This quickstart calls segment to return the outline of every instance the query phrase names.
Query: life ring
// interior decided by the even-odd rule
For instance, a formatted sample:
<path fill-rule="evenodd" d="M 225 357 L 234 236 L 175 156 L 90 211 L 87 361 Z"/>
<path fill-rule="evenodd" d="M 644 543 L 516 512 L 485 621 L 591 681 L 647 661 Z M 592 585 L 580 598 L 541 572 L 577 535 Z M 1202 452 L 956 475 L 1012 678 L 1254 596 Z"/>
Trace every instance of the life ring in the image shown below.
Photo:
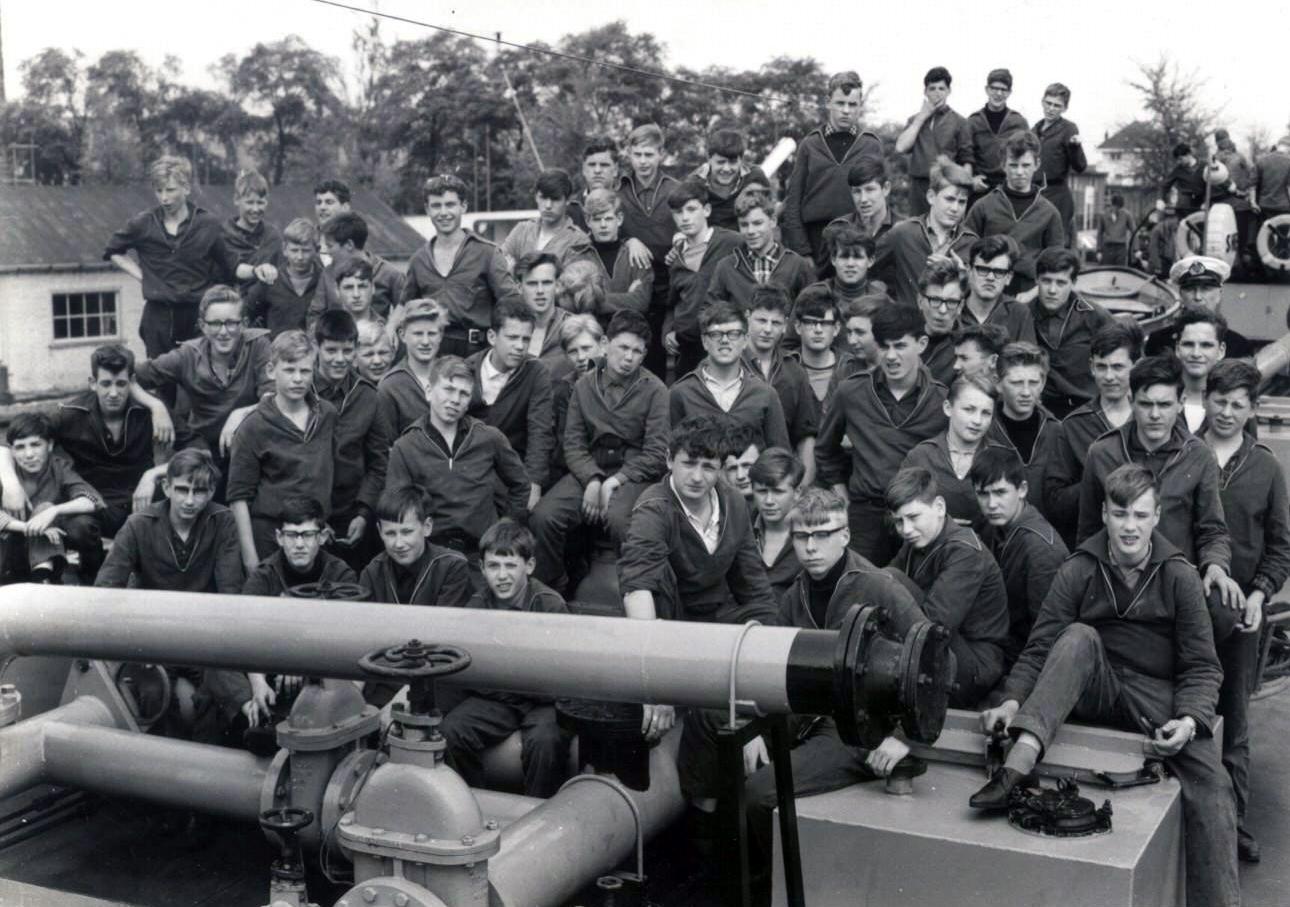
<path fill-rule="evenodd" d="M 1267 219 L 1259 229 L 1256 243 L 1259 256 L 1265 268 L 1277 271 L 1290 271 L 1290 214 L 1280 214 Z"/>
<path fill-rule="evenodd" d="M 1180 260 L 1188 256 L 1201 254 L 1205 244 L 1205 211 L 1196 211 L 1183 218 L 1179 223 L 1175 237 L 1175 260 Z"/>
<path fill-rule="evenodd" d="M 1235 212 L 1227 203 L 1214 203 L 1207 211 L 1195 211 L 1180 222 L 1175 239 L 1176 260 L 1193 255 L 1204 255 L 1222 260 L 1232 266 L 1237 258 L 1238 234 Z"/>

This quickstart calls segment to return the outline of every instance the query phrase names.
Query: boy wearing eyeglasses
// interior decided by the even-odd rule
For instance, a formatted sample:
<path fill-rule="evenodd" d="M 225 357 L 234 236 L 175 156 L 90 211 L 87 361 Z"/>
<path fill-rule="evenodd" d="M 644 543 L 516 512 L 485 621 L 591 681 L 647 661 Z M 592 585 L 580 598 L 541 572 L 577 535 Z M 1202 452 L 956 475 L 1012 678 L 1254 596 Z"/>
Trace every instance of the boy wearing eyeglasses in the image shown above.
<path fill-rule="evenodd" d="M 918 307 L 924 318 L 928 342 L 922 354 L 922 360 L 934 379 L 948 386 L 956 379 L 955 364 L 956 356 L 953 335 L 967 290 L 967 278 L 957 262 L 950 258 L 935 257 L 929 260 L 919 280 Z"/>
<path fill-rule="evenodd" d="M 756 443 L 761 450 L 772 446 L 792 448 L 781 403 L 775 390 L 746 365 L 742 358 L 747 342 L 747 317 L 744 311 L 727 302 L 716 302 L 705 307 L 698 315 L 699 329 L 707 356 L 689 373 L 677 381 L 669 391 L 669 409 L 673 427 L 690 416 L 701 416 L 707 419 L 724 416 L 750 424 L 754 429 Z"/>
<path fill-rule="evenodd" d="M 1028 309 L 1006 292 L 1013 275 L 1014 266 L 1020 256 L 1020 250 L 1013 238 L 1005 234 L 997 234 L 977 239 L 968 250 L 968 294 L 958 319 L 963 326 L 993 324 L 1005 329 L 1010 340 L 1034 341 L 1034 330 Z"/>

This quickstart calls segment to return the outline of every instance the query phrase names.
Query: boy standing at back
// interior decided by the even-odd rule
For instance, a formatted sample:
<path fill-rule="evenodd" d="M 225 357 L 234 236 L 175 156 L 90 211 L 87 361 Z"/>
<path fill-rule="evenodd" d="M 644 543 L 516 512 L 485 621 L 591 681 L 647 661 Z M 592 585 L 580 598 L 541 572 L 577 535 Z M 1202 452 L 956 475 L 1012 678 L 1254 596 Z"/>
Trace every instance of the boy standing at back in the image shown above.
<path fill-rule="evenodd" d="M 946 67 L 936 66 L 924 75 L 924 100 L 919 112 L 910 117 L 895 144 L 896 153 L 909 153 L 910 193 L 910 211 L 915 216 L 928 212 L 929 170 L 939 157 L 943 156 L 966 169 L 970 180 L 974 156 L 972 131 L 968 121 L 950 107 L 947 100 L 951 92 L 952 78 Z"/>
<path fill-rule="evenodd" d="M 1074 240 L 1073 225 L 1075 209 L 1074 198 L 1068 184 L 1069 175 L 1083 173 L 1087 167 L 1087 160 L 1077 126 L 1063 117 L 1070 100 L 1070 89 L 1061 83 L 1052 83 L 1046 88 L 1042 99 L 1043 119 L 1034 124 L 1033 131 L 1040 141 L 1039 167 L 1043 177 L 1043 194 L 1059 211 L 1068 245 Z"/>
<path fill-rule="evenodd" d="M 278 229 L 263 218 L 268 206 L 268 182 L 255 170 L 240 171 L 235 183 L 234 202 L 237 213 L 223 223 L 224 244 L 236 263 L 236 276 L 240 290 L 245 294 L 258 282 L 272 284 L 277 278 L 277 268 L 273 263 L 282 250 L 282 238 Z"/>
<path fill-rule="evenodd" d="M 330 403 L 318 399 L 313 391 L 317 349 L 311 339 L 301 331 L 287 331 L 274 340 L 270 368 L 275 384 L 275 394 L 261 401 L 238 429 L 233 440 L 227 498 L 237 524 L 244 566 L 248 572 L 275 549 L 275 532 L 281 524 L 282 509 L 288 497 L 316 495 L 330 514 L 336 455 L 337 411 Z"/>
<path fill-rule="evenodd" d="M 760 167 L 746 165 L 743 160 L 747 147 L 745 136 L 736 129 L 721 128 L 709 133 L 706 142 L 707 161 L 691 173 L 691 178 L 703 182 L 708 190 L 712 211 L 710 222 L 715 226 L 733 230 L 737 229 L 736 201 L 746 188 L 754 184 L 767 185 L 768 181 Z"/>
<path fill-rule="evenodd" d="M 732 204 L 744 245 L 717 263 L 708 290 L 708 301 L 732 301 L 741 308 L 747 308 L 755 292 L 760 288 L 770 286 L 784 291 L 790 301 L 815 280 L 814 264 L 776 242 L 776 221 L 775 204 L 769 193 L 755 186 L 743 192 Z"/>
<path fill-rule="evenodd" d="M 354 261 L 364 262 L 369 268 L 372 285 L 372 308 L 378 317 L 388 320 L 390 311 L 401 298 L 404 280 L 404 275 L 398 268 L 366 248 L 369 232 L 368 224 L 362 216 L 353 212 L 343 212 L 335 215 L 323 222 L 319 230 L 319 254 L 324 260 L 331 259 L 325 271 L 333 283 L 339 283 L 341 272 Z"/>
<path fill-rule="evenodd" d="M 521 737 L 521 758 L 525 796 L 546 798 L 553 797 L 567 778 L 572 734 L 558 726 L 553 701 L 545 697 L 488 690 L 467 690 L 465 698 L 447 710 L 439 729 L 446 739 L 450 762 L 470 783 L 481 783 L 482 753 L 519 730 Z M 534 538 L 530 532 L 510 519 L 503 519 L 488 529 L 480 541 L 484 588 L 473 595 L 466 607 L 498 611 L 565 614 L 570 612 L 562 596 L 535 579 Z"/>
<path fill-rule="evenodd" d="M 349 186 L 343 181 L 336 179 L 326 179 L 317 183 L 314 188 L 315 210 L 317 225 L 320 227 L 334 217 L 351 211 L 351 191 Z"/>
<path fill-rule="evenodd" d="M 304 218 L 296 218 L 283 232 L 283 248 L 275 280 L 270 283 L 257 283 L 247 294 L 246 299 L 252 325 L 269 329 L 272 338 L 288 330 L 312 330 L 312 324 L 321 312 L 336 305 L 335 293 L 326 276 L 317 254 L 317 232 L 312 222 Z"/>
<path fill-rule="evenodd" d="M 214 216 L 189 202 L 192 165 L 184 158 L 162 156 L 149 167 L 149 175 L 159 206 L 134 216 L 109 239 L 103 257 L 143 284 L 144 308 L 139 329 L 149 359 L 153 359 L 198 334 L 198 304 L 204 292 L 213 285 L 235 283 L 235 259 L 226 246 L 221 225 Z M 125 254 L 133 249 L 138 257 L 137 263 Z"/>
<path fill-rule="evenodd" d="M 567 212 L 573 189 L 572 179 L 564 170 L 550 169 L 542 172 L 538 177 L 535 188 L 535 201 L 540 215 L 537 219 L 519 224 L 508 234 L 501 247 L 513 266 L 527 255 L 536 252 L 545 252 L 554 256 L 562 269 L 573 261 L 590 258 L 592 252 L 587 234 L 574 225 Z"/>

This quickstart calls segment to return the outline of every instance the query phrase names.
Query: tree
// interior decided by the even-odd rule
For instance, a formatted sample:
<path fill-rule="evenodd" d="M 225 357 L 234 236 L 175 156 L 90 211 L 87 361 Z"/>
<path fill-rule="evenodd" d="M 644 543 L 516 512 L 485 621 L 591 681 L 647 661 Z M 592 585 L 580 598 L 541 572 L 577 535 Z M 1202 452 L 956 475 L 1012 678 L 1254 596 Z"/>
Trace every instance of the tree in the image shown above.
<path fill-rule="evenodd" d="M 148 163 L 168 150 L 164 141 L 168 101 L 177 89 L 175 82 L 180 69 L 178 58 L 168 56 L 161 69 L 153 69 L 134 51 L 115 50 L 106 52 L 85 71 L 86 138 L 81 163 L 84 178 L 95 182 L 120 183 L 141 178 Z"/>
<path fill-rule="evenodd" d="M 86 122 L 84 73 L 81 68 L 82 54 L 49 47 L 19 66 L 24 94 L 22 101 L 5 104 L 0 110 L 0 133 L 6 146 L 15 143 L 35 146 L 32 156 L 17 155 L 15 177 L 34 180 L 43 184 L 67 184 L 79 181 Z"/>
<path fill-rule="evenodd" d="M 1148 186 L 1160 186 L 1165 182 L 1174 164 L 1172 150 L 1178 143 L 1185 142 L 1192 146 L 1199 158 L 1204 155 L 1205 137 L 1213 131 L 1218 112 L 1208 108 L 1199 100 L 1204 83 L 1194 72 L 1182 73 L 1168 55 L 1162 55 L 1154 65 L 1138 64 L 1139 78 L 1128 82 L 1141 96 L 1148 126 L 1144 133 L 1145 142 L 1139 158 L 1136 176 Z"/>

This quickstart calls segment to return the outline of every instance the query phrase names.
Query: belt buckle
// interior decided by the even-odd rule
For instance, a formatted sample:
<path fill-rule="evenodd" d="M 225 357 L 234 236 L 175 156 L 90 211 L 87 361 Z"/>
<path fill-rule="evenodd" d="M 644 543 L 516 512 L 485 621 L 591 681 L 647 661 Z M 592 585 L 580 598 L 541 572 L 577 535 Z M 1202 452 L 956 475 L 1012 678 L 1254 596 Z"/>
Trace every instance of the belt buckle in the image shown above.
<path fill-rule="evenodd" d="M 467 340 L 470 345 L 481 345 L 485 342 L 482 336 L 483 332 L 479 329 L 469 328 L 471 329 L 467 329 Z"/>

